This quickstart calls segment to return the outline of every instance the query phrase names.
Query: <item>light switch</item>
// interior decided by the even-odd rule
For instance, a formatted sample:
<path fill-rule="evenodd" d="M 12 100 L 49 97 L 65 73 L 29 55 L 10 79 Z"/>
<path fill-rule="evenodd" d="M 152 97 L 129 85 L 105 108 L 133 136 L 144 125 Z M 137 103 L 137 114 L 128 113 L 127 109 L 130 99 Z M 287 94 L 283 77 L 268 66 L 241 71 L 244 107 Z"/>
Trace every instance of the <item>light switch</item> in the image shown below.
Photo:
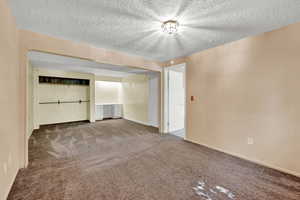
<path fill-rule="evenodd" d="M 253 145 L 254 143 L 254 139 L 250 137 L 248 137 L 247 141 L 248 145 Z"/>
<path fill-rule="evenodd" d="M 191 96 L 191 100 L 192 102 L 196 99 L 195 98 L 194 96 Z"/>

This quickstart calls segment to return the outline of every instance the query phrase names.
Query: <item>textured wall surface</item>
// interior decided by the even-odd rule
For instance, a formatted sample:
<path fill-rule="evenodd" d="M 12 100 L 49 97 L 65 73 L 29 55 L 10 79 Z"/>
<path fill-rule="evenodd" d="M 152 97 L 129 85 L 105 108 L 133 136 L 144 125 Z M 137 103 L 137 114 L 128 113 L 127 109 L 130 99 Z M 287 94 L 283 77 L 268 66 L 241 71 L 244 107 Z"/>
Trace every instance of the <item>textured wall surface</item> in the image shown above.
<path fill-rule="evenodd" d="M 276 29 L 283 26 L 300 21 L 300 1 L 296 0 L 181 0 L 157 0 L 153 1 L 139 0 L 91 0 L 87 1 L 79 0 L 62 0 L 58 1 L 40 0 L 11 0 L 11 4 L 19 26 L 20 28 L 29 30 L 71 40 L 89 43 L 99 47 L 121 51 L 131 54 L 139 55 L 150 59 L 159 60 L 168 60 L 172 58 L 187 55 L 205 49 L 248 36 Z M 175 37 L 171 37 L 161 32 L 161 22 L 171 19 L 179 20 L 180 25 L 179 34 Z"/>
<path fill-rule="evenodd" d="M 122 89 L 123 111 L 123 117 L 130 120 L 146 124 L 148 124 L 148 112 L 149 90 L 149 77 L 146 75 L 132 75 L 127 77 L 123 78 L 122 85 Z"/>
<path fill-rule="evenodd" d="M 300 129 L 299 125 L 300 113 L 300 98 L 299 89 L 300 81 L 299 77 L 300 71 L 299 65 L 300 61 L 299 53 L 300 49 L 300 23 L 285 28 L 258 36 L 249 38 L 192 55 L 187 58 L 187 93 L 188 97 L 187 112 L 187 140 L 206 145 L 254 161 L 300 176 L 300 162 L 298 158 L 300 154 Z M 253 138 L 254 144 L 248 145 L 248 138 Z M 191 95 L 195 96 L 195 102 L 188 101 Z"/>
<path fill-rule="evenodd" d="M 0 200 L 5 200 L 19 168 L 19 140 L 20 128 L 19 124 L 20 120 L 19 111 L 19 77 L 18 54 L 18 37 L 15 23 L 8 8 L 7 1 L 5 0 L 1 0 L 0 3 L 0 93 L 1 91 L 0 100 L 0 113 L 1 111 L 0 119 Z"/>

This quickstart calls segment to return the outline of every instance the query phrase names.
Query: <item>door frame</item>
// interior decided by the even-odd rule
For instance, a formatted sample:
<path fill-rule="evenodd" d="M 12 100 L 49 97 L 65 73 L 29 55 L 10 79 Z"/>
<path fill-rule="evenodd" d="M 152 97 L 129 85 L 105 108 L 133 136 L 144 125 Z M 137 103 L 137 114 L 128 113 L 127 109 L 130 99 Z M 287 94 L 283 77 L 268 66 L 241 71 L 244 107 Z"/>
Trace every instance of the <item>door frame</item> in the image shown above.
<path fill-rule="evenodd" d="M 186 124 L 187 126 L 186 118 L 187 102 L 186 95 L 187 97 L 186 78 L 186 65 L 185 63 L 181 63 L 183 64 L 174 65 L 167 67 L 164 68 L 164 84 L 165 88 L 164 95 L 164 114 L 165 118 L 164 122 L 163 127 L 165 133 L 170 133 L 169 124 L 169 91 L 169 71 L 183 67 L 184 69 L 183 75 L 184 77 L 184 100 L 184 131 L 185 129 L 184 139 L 186 139 Z"/>

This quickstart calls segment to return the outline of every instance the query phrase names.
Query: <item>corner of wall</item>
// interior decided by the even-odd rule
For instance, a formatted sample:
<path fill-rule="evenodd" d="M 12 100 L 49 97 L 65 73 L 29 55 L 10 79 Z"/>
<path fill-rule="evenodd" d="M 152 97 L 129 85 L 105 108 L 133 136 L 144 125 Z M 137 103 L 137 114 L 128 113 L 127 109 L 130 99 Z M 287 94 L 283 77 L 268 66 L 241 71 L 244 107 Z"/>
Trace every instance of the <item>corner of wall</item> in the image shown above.
<path fill-rule="evenodd" d="M 19 48 L 20 48 L 18 36 L 18 32 L 14 18 L 11 13 L 7 0 L 0 1 L 0 44 L 0 78 L 5 86 L 1 88 L 1 93 L 6 95 L 1 96 L 1 102 L 0 109 L 3 114 L 0 117 L 1 122 L 0 147 L 0 199 L 6 199 L 9 193 L 19 169 L 21 160 L 20 153 L 21 146 L 20 143 L 22 129 L 20 125 L 21 114 L 20 109 L 21 109 L 20 100 L 20 75 Z"/>

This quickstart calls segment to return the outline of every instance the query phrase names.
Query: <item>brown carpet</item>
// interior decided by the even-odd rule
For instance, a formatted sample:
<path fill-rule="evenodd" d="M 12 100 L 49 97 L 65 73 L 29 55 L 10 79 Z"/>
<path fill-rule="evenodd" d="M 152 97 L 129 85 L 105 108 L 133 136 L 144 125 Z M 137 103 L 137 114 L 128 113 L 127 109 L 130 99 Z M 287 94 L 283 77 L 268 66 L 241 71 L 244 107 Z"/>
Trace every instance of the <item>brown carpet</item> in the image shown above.
<path fill-rule="evenodd" d="M 29 154 L 30 162 L 28 168 L 20 171 L 9 195 L 8 200 L 15 200 L 23 199 L 32 200 L 156 200 L 229 200 L 233 199 L 248 200 L 273 200 L 277 199 L 284 200 L 300 200 L 300 179 L 212 150 L 202 146 L 186 142 L 174 136 L 169 135 L 161 137 L 157 129 L 148 127 L 124 120 L 111 120 L 93 123 L 79 123 L 63 125 L 44 126 L 30 137 Z"/>

